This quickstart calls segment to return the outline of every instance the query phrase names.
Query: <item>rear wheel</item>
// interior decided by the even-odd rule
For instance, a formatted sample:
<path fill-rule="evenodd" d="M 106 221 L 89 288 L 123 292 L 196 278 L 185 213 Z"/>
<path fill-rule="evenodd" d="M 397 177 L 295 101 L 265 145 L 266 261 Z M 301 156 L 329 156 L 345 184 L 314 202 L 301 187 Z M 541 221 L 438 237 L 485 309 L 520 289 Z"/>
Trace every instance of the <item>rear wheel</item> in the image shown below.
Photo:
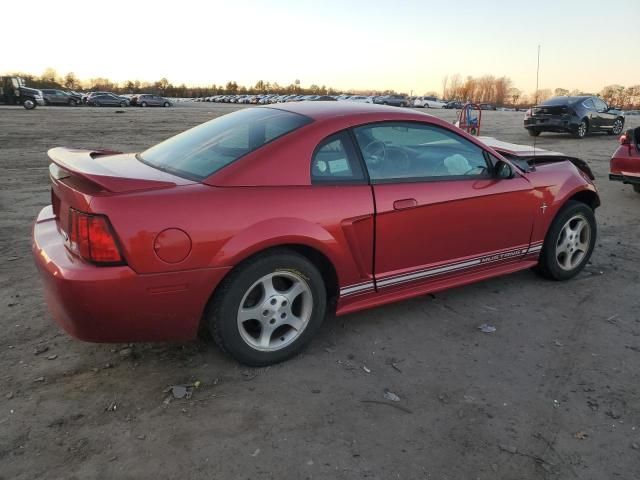
<path fill-rule="evenodd" d="M 68 103 L 69 106 L 75 107 L 77 105 L 77 101 L 73 99 L 70 99 Z"/>
<path fill-rule="evenodd" d="M 545 277 L 556 280 L 566 280 L 572 278 L 580 272 L 589 260 L 595 244 L 597 227 L 593 210 L 587 205 L 581 202 L 570 200 L 558 213 L 547 233 L 540 256 L 538 267 L 539 272 Z"/>
<path fill-rule="evenodd" d="M 162 105 L 165 107 L 169 107 L 170 105 L 170 103 L 168 102 L 166 102 Z"/>
<path fill-rule="evenodd" d="M 213 338 L 220 347 L 241 363 L 252 366 L 264 366 L 283 361 L 299 353 L 318 330 L 324 318 L 326 307 L 326 291 L 323 279 L 317 268 L 306 258 L 294 252 L 284 249 L 278 249 L 252 259 L 236 268 L 223 282 L 216 292 L 207 310 L 206 321 Z"/>
<path fill-rule="evenodd" d="M 638 184 L 634 185 L 633 184 L 633 188 L 636 193 L 640 193 L 640 185 L 636 185 Z"/>
<path fill-rule="evenodd" d="M 584 138 L 587 134 L 589 129 L 589 126 L 587 121 L 583 119 L 579 124 L 575 133 L 576 134 L 574 134 L 576 138 L 580 139 Z"/>
<path fill-rule="evenodd" d="M 534 128 L 530 128 L 526 130 L 528 130 L 528 134 L 531 136 L 536 137 L 540 135 L 541 134 L 541 130 Z"/>
<path fill-rule="evenodd" d="M 147 103 L 145 102 L 141 102 L 140 105 L 142 107 L 146 107 L 147 105 Z"/>
<path fill-rule="evenodd" d="M 125 106 L 126 108 L 127 104 L 125 101 L 121 101 L 123 102 L 120 102 L 120 107 L 124 108 Z"/>

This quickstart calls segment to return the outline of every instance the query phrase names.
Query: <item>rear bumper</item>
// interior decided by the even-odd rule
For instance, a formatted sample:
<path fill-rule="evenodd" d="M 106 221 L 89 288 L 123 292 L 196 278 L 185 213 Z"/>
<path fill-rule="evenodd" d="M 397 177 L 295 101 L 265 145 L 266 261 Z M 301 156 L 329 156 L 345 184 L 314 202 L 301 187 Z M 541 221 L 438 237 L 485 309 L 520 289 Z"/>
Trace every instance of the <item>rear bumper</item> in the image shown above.
<path fill-rule="evenodd" d="M 556 117 L 536 118 L 538 117 L 529 117 L 524 119 L 524 127 L 528 129 L 533 129 L 541 131 L 562 132 L 575 133 L 578 127 L 578 123 L 573 122 L 570 118 Z"/>
<path fill-rule="evenodd" d="M 625 184 L 640 185 L 640 173 L 635 175 L 628 174 L 622 173 L 609 173 L 609 180 L 614 181 L 619 181 Z"/>
<path fill-rule="evenodd" d="M 96 342 L 179 341 L 192 339 L 196 336 L 207 301 L 215 288 L 230 268 L 210 268 L 158 274 L 138 274 L 127 266 L 100 267 L 84 262 L 70 253 L 65 246 L 56 224 L 50 205 L 41 211 L 33 229 L 33 255 L 43 282 L 46 301 L 53 318 L 69 334 L 81 340 Z"/>

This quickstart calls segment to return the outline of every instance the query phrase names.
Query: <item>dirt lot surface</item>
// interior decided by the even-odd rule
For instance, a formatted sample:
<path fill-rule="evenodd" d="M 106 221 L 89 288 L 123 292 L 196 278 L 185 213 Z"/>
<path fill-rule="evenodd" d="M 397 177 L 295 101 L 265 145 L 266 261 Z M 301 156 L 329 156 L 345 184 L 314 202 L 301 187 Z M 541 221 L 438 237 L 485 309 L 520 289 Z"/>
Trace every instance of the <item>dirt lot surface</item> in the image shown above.
<path fill-rule="evenodd" d="M 566 135 L 542 134 L 537 145 L 587 159 L 595 172 L 603 203 L 597 214 L 600 235 L 590 266 L 575 279 L 565 283 L 547 282 L 529 271 L 328 321 L 304 354 L 283 364 L 261 370 L 246 369 L 223 355 L 208 339 L 182 345 L 95 345 L 71 339 L 53 323 L 43 301 L 42 290 L 30 253 L 30 229 L 37 212 L 49 202 L 46 149 L 55 146 L 86 146 L 138 151 L 173 134 L 234 109 L 230 105 L 196 104 L 168 109 L 58 108 L 0 108 L 0 331 L 0 479 L 66 478 L 312 479 L 639 479 L 640 471 L 640 196 L 627 186 L 607 181 L 608 161 L 618 140 L 602 135 L 576 140 Z M 522 125 L 522 112 L 486 112 L 483 133 L 511 142 L 531 143 Z M 201 381 L 192 398 L 167 401 L 167 386 Z M 476 328 L 485 321 L 496 326 L 496 333 L 484 334 Z M 371 403 L 384 401 L 385 388 L 401 397 L 399 402 Z M 437 115 L 453 121 L 454 111 L 433 111 Z M 628 118 L 627 126 L 639 126 L 640 117 Z"/>

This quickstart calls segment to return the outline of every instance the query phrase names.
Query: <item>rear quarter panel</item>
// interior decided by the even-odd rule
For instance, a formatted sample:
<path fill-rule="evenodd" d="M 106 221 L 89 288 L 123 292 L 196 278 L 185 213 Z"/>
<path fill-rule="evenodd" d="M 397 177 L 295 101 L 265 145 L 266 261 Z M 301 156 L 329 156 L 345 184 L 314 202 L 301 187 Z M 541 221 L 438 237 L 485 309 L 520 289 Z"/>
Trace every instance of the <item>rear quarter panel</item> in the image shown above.
<path fill-rule="evenodd" d="M 95 197 L 91 204 L 92 212 L 106 214 L 111 221 L 128 264 L 138 273 L 155 273 L 212 267 L 234 266 L 252 254 L 271 247 L 287 244 L 305 245 L 314 248 L 324 254 L 336 268 L 340 284 L 348 284 L 370 278 L 372 265 L 373 201 L 370 188 L 366 185 L 343 186 L 255 187 L 221 188 L 198 184 L 157 191 L 106 197 Z M 156 256 L 153 246 L 156 235 L 168 228 L 178 228 L 187 233 L 192 241 L 192 248 L 187 258 L 176 264 L 166 263 Z"/>

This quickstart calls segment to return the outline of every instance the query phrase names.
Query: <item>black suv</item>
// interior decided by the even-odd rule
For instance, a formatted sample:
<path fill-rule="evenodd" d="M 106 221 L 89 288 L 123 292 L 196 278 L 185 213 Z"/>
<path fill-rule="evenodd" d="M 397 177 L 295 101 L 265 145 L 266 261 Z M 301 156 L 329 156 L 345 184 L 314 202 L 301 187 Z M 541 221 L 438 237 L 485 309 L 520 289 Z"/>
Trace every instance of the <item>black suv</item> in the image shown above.
<path fill-rule="evenodd" d="M 571 133 L 578 138 L 582 138 L 592 132 L 606 132 L 611 135 L 618 135 L 623 131 L 625 118 L 622 112 L 609 106 L 600 98 L 593 96 L 562 96 L 552 98 L 530 109 L 525 113 L 524 126 L 531 136 L 537 136 L 543 131 Z"/>

